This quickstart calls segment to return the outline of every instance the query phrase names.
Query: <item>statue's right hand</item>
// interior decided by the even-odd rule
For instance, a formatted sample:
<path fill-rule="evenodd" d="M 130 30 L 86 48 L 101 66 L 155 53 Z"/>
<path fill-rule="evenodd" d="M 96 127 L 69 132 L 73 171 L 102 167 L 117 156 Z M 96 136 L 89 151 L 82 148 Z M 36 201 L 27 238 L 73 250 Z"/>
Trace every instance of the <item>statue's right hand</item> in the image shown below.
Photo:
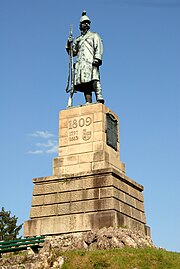
<path fill-rule="evenodd" d="M 71 35 L 68 39 L 68 43 L 72 43 L 73 41 L 73 37 Z"/>

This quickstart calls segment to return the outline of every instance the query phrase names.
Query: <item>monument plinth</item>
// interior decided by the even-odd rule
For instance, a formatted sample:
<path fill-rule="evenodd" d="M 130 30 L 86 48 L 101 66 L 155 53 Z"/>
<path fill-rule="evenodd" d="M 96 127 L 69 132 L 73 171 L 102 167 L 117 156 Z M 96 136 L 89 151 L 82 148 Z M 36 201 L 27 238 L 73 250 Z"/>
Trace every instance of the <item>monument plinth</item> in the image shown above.
<path fill-rule="evenodd" d="M 103 227 L 127 227 L 133 230 L 137 230 L 149 235 L 149 229 L 146 225 L 145 211 L 144 210 L 143 187 L 125 175 L 125 165 L 120 160 L 119 118 L 109 108 L 100 103 L 96 103 L 67 109 L 60 112 L 59 131 L 59 150 L 58 157 L 53 160 L 53 176 L 37 178 L 33 179 L 34 186 L 31 211 L 30 214 L 30 220 L 26 221 L 24 227 L 24 237 L 39 235 L 50 235 L 79 232 L 102 228 Z"/>

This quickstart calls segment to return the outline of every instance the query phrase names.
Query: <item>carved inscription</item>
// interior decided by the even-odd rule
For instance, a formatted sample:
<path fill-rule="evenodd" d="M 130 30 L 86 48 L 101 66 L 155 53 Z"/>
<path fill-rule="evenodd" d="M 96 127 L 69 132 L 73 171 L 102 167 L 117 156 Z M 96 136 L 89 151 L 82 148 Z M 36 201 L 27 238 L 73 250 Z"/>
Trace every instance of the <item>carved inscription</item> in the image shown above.
<path fill-rule="evenodd" d="M 82 117 L 79 119 L 70 119 L 69 122 L 69 129 L 76 129 L 78 127 L 82 127 L 91 125 L 92 121 L 92 119 L 89 115 L 88 117 Z"/>
<path fill-rule="evenodd" d="M 74 141 L 78 140 L 78 130 L 74 131 L 70 131 L 69 134 L 69 141 Z"/>
<path fill-rule="evenodd" d="M 87 115 L 89 116 L 84 116 L 80 117 L 72 118 L 68 120 L 68 139 L 71 144 L 81 143 L 86 141 L 91 140 L 93 133 L 93 115 Z"/>

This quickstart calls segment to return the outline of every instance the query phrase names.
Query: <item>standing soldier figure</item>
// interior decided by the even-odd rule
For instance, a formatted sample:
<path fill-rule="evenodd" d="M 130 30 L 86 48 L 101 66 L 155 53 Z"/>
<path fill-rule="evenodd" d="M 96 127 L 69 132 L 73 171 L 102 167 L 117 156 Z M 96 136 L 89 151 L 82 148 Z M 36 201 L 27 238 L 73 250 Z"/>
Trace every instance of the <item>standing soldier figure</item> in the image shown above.
<path fill-rule="evenodd" d="M 75 39 L 73 46 L 72 46 L 73 39 L 72 36 L 69 37 L 67 42 L 66 49 L 69 54 L 71 45 L 73 49 L 73 56 L 77 56 L 76 61 L 74 65 L 73 75 L 74 91 L 84 92 L 86 103 L 92 103 L 92 92 L 95 92 L 97 102 L 104 103 L 104 100 L 102 96 L 102 90 L 100 82 L 100 78 L 99 67 L 102 63 L 103 46 L 102 41 L 100 37 L 97 33 L 90 31 L 90 24 L 91 22 L 84 10 L 80 19 L 80 27 L 81 35 Z"/>

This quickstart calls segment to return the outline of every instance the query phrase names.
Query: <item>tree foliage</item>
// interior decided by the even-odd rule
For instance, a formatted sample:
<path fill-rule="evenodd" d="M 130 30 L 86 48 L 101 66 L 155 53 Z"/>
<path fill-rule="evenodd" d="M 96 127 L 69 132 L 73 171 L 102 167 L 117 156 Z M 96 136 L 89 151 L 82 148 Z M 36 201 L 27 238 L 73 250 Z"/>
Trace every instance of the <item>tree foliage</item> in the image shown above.
<path fill-rule="evenodd" d="M 17 220 L 19 219 L 15 216 L 11 216 L 11 212 L 9 211 L 5 211 L 4 207 L 2 207 L 0 214 L 0 241 L 6 241 L 13 240 L 18 238 L 19 231 L 20 231 L 23 225 L 24 224 L 17 225 Z"/>

